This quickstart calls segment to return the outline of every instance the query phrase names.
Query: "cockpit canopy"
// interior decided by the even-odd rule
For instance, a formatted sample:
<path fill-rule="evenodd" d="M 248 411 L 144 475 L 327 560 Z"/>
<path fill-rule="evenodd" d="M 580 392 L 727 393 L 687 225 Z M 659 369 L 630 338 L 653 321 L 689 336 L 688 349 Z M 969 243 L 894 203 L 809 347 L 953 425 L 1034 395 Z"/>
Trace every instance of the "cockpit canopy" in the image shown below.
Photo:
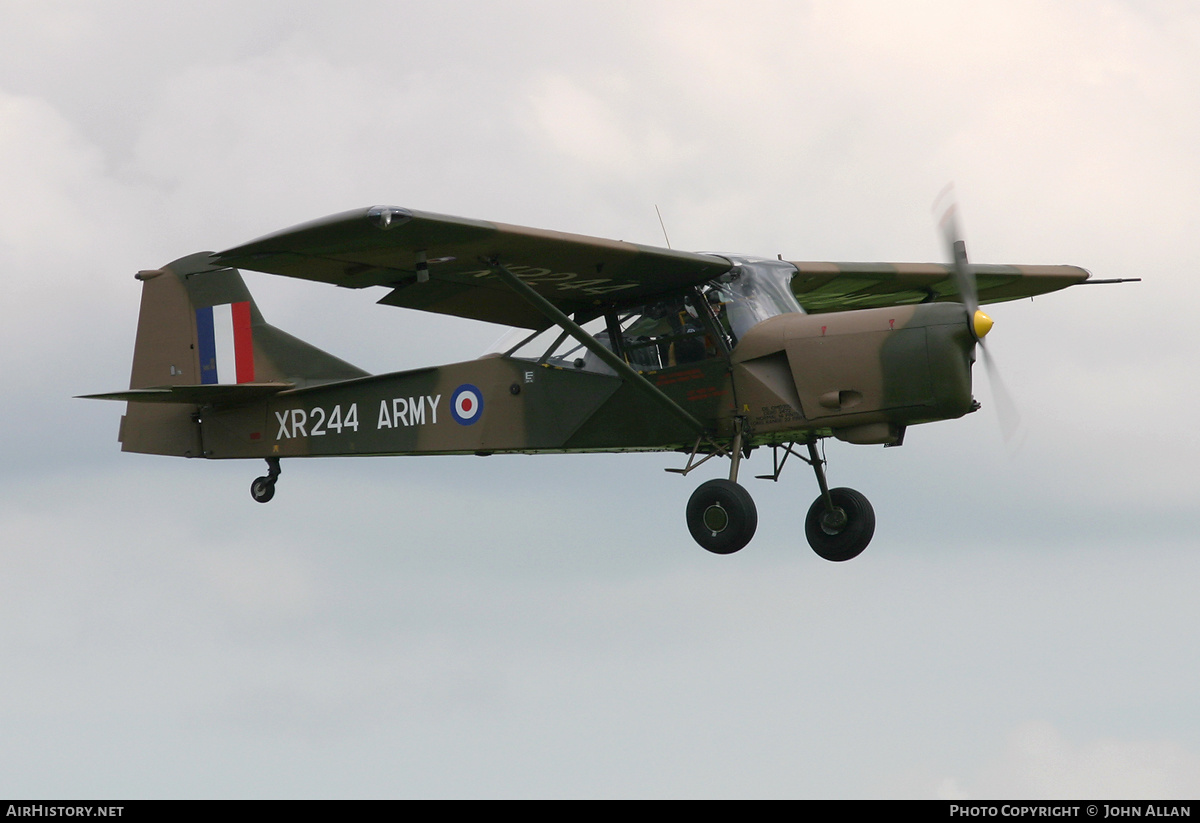
<path fill-rule="evenodd" d="M 758 258 L 722 255 L 736 266 L 706 287 L 718 295 L 720 304 L 728 315 L 728 321 L 735 343 L 752 327 L 762 321 L 781 314 L 805 313 L 791 290 L 791 280 L 797 269 L 792 263 Z M 715 303 L 710 296 L 709 303 Z"/>

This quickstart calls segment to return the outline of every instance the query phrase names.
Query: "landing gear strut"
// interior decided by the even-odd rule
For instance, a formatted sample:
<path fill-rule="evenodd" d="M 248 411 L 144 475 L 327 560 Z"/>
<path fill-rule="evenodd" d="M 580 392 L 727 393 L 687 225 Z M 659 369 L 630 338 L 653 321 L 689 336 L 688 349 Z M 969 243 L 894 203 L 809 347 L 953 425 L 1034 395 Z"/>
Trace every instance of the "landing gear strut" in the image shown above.
<path fill-rule="evenodd" d="M 265 458 L 268 465 L 268 475 L 256 478 L 252 483 L 250 489 L 251 496 L 256 502 L 263 503 L 269 502 L 274 497 L 276 480 L 281 473 L 279 457 Z"/>

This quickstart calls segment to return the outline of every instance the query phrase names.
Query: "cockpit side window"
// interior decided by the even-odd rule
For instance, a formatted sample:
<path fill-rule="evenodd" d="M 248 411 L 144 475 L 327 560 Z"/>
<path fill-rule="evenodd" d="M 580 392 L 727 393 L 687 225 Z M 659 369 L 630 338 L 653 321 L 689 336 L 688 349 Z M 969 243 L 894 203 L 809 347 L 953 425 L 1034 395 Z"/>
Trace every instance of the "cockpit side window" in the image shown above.
<path fill-rule="evenodd" d="M 621 357 L 635 369 L 645 373 L 701 361 L 721 354 L 723 350 L 708 331 L 712 326 L 701 314 L 708 306 L 697 309 L 695 305 L 701 298 L 690 294 L 665 298 L 640 306 L 630 307 L 584 323 L 584 329 L 598 342 Z M 493 350 L 556 367 L 612 374 L 613 370 L 597 356 L 561 330 L 552 327 L 539 334 L 513 335 L 498 343 Z"/>
<path fill-rule="evenodd" d="M 803 311 L 790 288 L 796 268 L 788 262 L 725 255 L 735 268 L 710 283 L 638 306 L 624 308 L 583 322 L 584 330 L 639 371 L 648 372 L 694 363 L 729 353 L 743 335 L 760 322 L 776 315 Z M 553 326 L 539 333 L 516 330 L 495 343 L 491 351 L 557 367 L 613 374 L 613 369 L 562 330 Z"/>
<path fill-rule="evenodd" d="M 709 327 L 701 313 L 708 310 L 707 306 L 695 304 L 701 299 L 693 294 L 665 298 L 621 313 L 617 318 L 622 351 L 628 363 L 640 371 L 654 371 L 701 361 L 721 354 L 721 348 L 709 332 Z"/>

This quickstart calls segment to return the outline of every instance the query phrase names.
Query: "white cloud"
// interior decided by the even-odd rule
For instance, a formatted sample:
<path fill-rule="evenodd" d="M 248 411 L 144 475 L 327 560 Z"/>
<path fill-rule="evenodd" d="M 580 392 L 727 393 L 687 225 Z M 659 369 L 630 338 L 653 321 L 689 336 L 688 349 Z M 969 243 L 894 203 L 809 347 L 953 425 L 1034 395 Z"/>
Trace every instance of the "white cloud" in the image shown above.
<path fill-rule="evenodd" d="M 1195 797 L 1200 788 L 1200 756 L 1175 742 L 1166 740 L 1095 739 L 1081 743 L 1072 742 L 1050 723 L 1031 721 L 1020 725 L 1009 734 L 1003 753 L 966 783 L 967 789 L 956 779 L 948 779 L 939 787 L 938 796 L 943 799 L 992 798 L 1066 799 L 1185 799 Z"/>

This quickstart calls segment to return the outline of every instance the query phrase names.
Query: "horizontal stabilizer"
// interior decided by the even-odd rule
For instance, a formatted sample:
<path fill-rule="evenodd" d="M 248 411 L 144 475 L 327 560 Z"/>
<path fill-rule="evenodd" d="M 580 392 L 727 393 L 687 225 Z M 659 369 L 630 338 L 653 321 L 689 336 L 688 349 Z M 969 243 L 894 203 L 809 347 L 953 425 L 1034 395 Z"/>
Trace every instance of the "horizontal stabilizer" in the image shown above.
<path fill-rule="evenodd" d="M 124 391 L 80 396 L 80 399 L 95 399 L 145 403 L 186 404 L 193 405 L 236 405 L 261 400 L 293 387 L 293 383 L 277 382 L 262 383 L 178 385 L 128 390 Z"/>

